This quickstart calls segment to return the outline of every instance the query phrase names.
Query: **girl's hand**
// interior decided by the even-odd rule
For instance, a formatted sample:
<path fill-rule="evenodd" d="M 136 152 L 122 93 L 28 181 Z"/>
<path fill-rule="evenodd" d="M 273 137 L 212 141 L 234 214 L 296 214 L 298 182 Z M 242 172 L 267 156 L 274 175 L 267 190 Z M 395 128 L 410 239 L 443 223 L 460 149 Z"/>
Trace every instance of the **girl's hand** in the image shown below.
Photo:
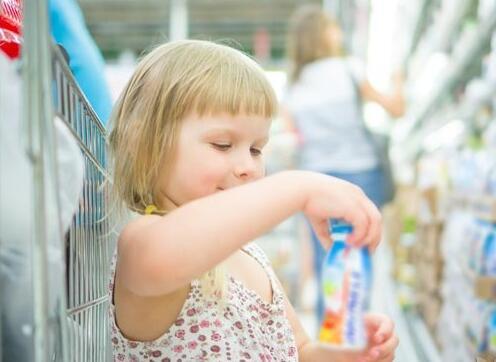
<path fill-rule="evenodd" d="M 374 314 L 370 313 L 365 316 L 365 323 L 368 340 L 368 344 L 367 348 L 357 360 L 357 362 L 390 362 L 394 360 L 394 354 L 399 342 L 398 338 L 394 331 L 394 324 L 392 320 L 385 315 L 379 314 Z"/>
<path fill-rule="evenodd" d="M 381 239 L 381 217 L 380 213 L 373 203 L 369 200 L 360 188 L 348 182 L 332 177 L 321 174 L 306 172 L 305 179 L 308 190 L 306 201 L 303 208 L 303 211 L 309 220 L 315 232 L 322 244 L 327 250 L 332 244 L 332 240 L 329 234 L 329 219 L 342 219 L 353 225 L 354 231 L 348 241 L 352 244 L 358 246 L 368 245 L 373 252 Z"/>
<path fill-rule="evenodd" d="M 398 338 L 394 332 L 394 328 L 392 320 L 387 316 L 379 314 L 367 314 L 365 317 L 365 323 L 368 341 L 368 345 L 365 350 L 360 352 L 354 351 L 333 351 L 332 360 L 338 362 L 390 362 L 394 361 L 394 354 L 399 342 Z"/>

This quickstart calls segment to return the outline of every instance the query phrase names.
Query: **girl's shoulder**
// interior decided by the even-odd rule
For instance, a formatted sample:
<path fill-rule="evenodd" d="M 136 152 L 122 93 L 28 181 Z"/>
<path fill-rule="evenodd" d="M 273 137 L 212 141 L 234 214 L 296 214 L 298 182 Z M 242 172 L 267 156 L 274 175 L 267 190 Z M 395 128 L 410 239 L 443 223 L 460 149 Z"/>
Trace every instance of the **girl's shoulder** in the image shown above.
<path fill-rule="evenodd" d="M 123 225 L 119 233 L 119 244 L 123 240 L 129 240 L 138 233 L 141 229 L 154 223 L 160 220 L 161 216 L 157 215 L 144 215 L 133 213 L 129 218 Z"/>

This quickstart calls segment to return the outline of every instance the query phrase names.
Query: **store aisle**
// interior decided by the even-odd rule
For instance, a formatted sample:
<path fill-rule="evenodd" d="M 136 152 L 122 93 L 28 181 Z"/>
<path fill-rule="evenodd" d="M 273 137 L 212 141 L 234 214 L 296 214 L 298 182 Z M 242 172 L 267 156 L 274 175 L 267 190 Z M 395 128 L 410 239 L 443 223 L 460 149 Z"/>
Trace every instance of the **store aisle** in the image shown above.
<path fill-rule="evenodd" d="M 394 320 L 396 332 L 400 340 L 395 360 L 403 362 L 441 362 L 439 354 L 423 322 L 419 317 L 412 313 L 403 313 L 397 297 L 395 283 L 391 276 L 392 264 L 392 254 L 387 244 L 383 242 L 377 251 L 374 257 L 374 284 L 371 299 L 371 310 L 375 312 L 384 313 L 388 315 Z"/>
<path fill-rule="evenodd" d="M 396 354 L 395 361 L 408 362 L 425 362 L 418 359 L 412 339 L 410 335 L 406 320 L 401 310 L 396 298 L 394 282 L 391 277 L 392 256 L 387 246 L 383 242 L 376 252 L 374 259 L 374 277 L 371 301 L 371 311 L 382 313 L 389 315 L 395 323 L 395 328 L 400 341 Z"/>

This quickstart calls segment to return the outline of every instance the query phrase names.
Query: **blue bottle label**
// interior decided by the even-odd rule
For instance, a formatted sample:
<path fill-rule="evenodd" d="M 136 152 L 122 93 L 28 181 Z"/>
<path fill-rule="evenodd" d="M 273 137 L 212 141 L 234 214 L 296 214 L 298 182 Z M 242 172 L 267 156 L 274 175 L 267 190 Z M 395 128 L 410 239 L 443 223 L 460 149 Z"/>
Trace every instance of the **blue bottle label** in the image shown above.
<path fill-rule="evenodd" d="M 319 339 L 336 347 L 358 349 L 366 347 L 367 342 L 363 319 L 364 313 L 367 308 L 371 284 L 372 269 L 370 256 L 367 248 L 360 248 L 352 247 L 346 244 L 346 239 L 353 229 L 350 225 L 342 223 L 332 223 L 333 246 L 326 256 L 322 272 L 322 284 L 325 306 L 325 311 L 323 323 L 321 327 Z"/>

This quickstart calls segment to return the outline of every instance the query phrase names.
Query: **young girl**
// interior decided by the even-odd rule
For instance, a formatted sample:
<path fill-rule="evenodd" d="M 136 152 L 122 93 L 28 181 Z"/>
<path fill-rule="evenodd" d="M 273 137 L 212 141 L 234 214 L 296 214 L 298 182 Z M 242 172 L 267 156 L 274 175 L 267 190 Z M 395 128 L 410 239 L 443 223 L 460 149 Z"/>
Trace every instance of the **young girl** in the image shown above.
<path fill-rule="evenodd" d="M 113 157 L 114 192 L 124 206 L 140 214 L 124 227 L 119 237 L 117 254 L 112 270 L 110 292 L 110 327 L 114 360 L 119 361 L 312 361 L 391 361 L 398 342 L 390 318 L 368 314 L 366 321 L 369 334 L 369 346 L 365 351 L 358 353 L 332 351 L 308 339 L 263 252 L 250 241 L 266 232 L 294 213 L 301 211 L 308 217 L 324 245 L 329 248 L 328 218 L 342 218 L 356 226 L 350 243 L 367 244 L 374 250 L 380 238 L 380 213 L 356 186 L 325 175 L 302 171 L 287 171 L 264 178 L 263 149 L 268 140 L 269 129 L 276 110 L 276 100 L 272 89 L 259 66 L 248 57 L 231 48 L 209 42 L 188 40 L 170 43 L 158 47 L 143 59 L 122 94 L 114 110 L 110 144 Z"/>

